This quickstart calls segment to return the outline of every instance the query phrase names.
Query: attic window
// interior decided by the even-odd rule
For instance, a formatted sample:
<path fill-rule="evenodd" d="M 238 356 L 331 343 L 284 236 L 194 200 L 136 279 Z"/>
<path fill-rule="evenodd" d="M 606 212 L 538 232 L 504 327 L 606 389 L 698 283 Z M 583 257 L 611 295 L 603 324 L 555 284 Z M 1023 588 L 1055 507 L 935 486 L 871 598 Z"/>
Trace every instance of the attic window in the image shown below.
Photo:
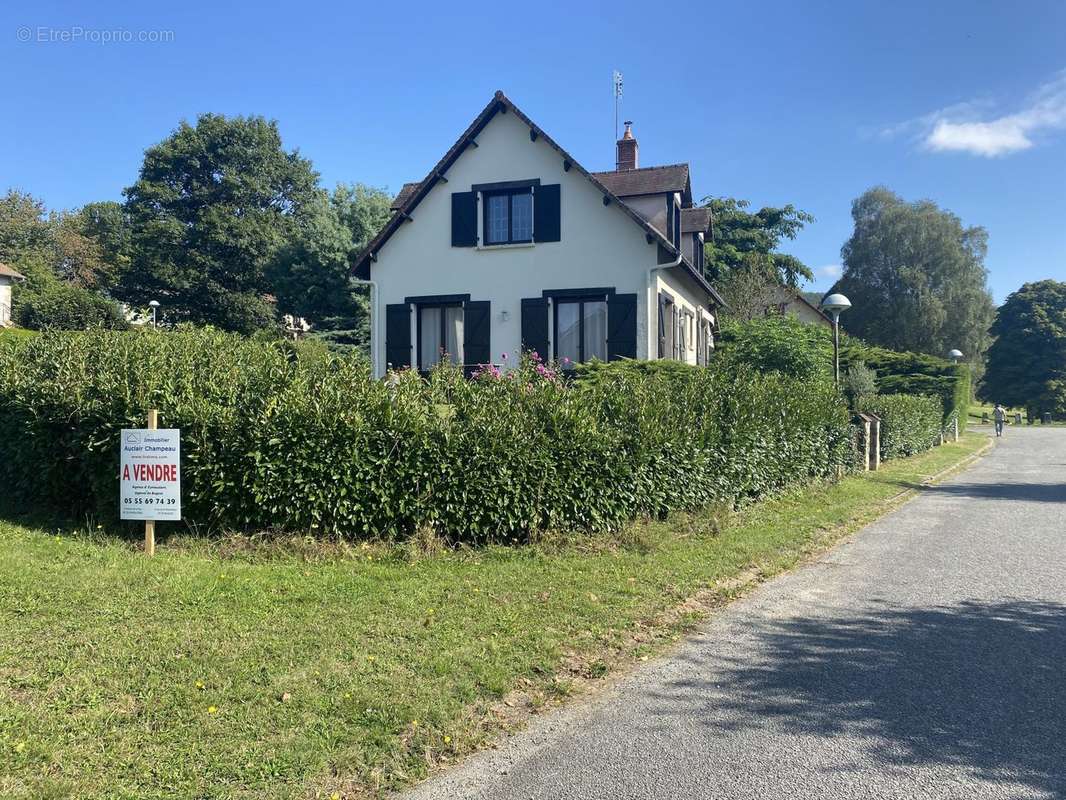
<path fill-rule="evenodd" d="M 521 188 L 484 193 L 484 226 L 485 244 L 490 245 L 533 242 L 533 202 L 532 187 L 527 186 Z"/>

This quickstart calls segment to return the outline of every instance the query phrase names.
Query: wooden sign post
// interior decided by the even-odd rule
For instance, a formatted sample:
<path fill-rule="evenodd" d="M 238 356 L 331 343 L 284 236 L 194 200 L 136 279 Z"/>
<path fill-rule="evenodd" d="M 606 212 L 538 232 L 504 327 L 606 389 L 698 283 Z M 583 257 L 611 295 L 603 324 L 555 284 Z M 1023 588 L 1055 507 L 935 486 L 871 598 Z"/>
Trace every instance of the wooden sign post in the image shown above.
<path fill-rule="evenodd" d="M 120 456 L 120 517 L 125 520 L 144 521 L 144 553 L 151 557 L 155 552 L 155 527 L 158 520 L 181 520 L 180 457 L 180 429 L 158 429 L 159 415 L 157 409 L 148 410 L 146 429 L 123 429 Z"/>
<path fill-rule="evenodd" d="M 155 519 L 148 519 L 145 521 L 144 542 L 144 551 L 147 556 L 154 556 L 155 550 Z M 147 420 L 147 430 L 158 430 L 158 412 L 155 408 L 148 411 Z"/>

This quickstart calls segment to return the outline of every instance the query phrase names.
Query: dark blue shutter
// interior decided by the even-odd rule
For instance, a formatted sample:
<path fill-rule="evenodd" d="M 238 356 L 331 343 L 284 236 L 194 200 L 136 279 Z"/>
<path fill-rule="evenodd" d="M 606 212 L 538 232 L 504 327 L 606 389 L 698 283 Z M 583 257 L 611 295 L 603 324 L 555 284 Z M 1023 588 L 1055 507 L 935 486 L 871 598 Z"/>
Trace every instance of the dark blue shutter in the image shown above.
<path fill-rule="evenodd" d="M 477 196 L 475 191 L 452 193 L 452 247 L 474 247 L 477 243 Z"/>
<path fill-rule="evenodd" d="M 560 184 L 536 186 L 534 190 L 534 242 L 551 242 L 560 241 L 561 231 Z"/>
<path fill-rule="evenodd" d="M 411 366 L 411 313 L 409 305 L 405 304 L 387 304 L 386 309 L 386 361 L 392 369 L 399 369 Z"/>
<path fill-rule="evenodd" d="M 535 351 L 545 360 L 550 359 L 548 336 L 548 298 L 526 298 L 521 300 L 521 333 L 522 349 Z"/>
<path fill-rule="evenodd" d="M 616 360 L 622 358 L 636 359 L 637 331 L 637 294 L 616 294 L 608 296 L 608 331 L 607 348 L 608 360 Z"/>
<path fill-rule="evenodd" d="M 474 366 L 492 363 L 490 330 L 491 326 L 491 310 L 489 301 L 469 301 L 464 304 L 463 326 L 464 330 L 464 364 Z"/>

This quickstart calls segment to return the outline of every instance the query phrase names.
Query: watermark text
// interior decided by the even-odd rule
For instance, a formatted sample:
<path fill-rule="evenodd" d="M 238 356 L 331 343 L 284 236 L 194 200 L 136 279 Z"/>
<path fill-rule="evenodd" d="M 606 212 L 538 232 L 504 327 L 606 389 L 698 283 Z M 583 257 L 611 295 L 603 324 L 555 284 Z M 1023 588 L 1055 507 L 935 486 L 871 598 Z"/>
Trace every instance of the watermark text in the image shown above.
<path fill-rule="evenodd" d="M 43 26 L 20 26 L 16 32 L 16 39 L 20 42 L 54 44 L 77 44 L 82 43 L 99 44 L 156 43 L 169 43 L 174 41 L 176 33 L 172 30 L 138 30 L 122 28 L 95 28 L 80 26 L 59 27 Z"/>

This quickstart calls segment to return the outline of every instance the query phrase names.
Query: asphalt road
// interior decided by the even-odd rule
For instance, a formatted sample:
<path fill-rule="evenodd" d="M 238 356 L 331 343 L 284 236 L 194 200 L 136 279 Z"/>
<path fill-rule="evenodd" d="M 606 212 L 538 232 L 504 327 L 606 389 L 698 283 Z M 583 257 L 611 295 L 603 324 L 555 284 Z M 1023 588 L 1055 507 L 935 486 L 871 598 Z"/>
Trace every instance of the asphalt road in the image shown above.
<path fill-rule="evenodd" d="M 1011 429 L 995 450 L 954 480 L 930 489 L 812 565 L 768 583 L 719 614 L 671 655 L 637 670 L 594 699 L 542 717 L 521 734 L 407 794 L 408 800 L 470 798 L 489 800 L 671 798 L 1066 798 L 1066 429 Z"/>

